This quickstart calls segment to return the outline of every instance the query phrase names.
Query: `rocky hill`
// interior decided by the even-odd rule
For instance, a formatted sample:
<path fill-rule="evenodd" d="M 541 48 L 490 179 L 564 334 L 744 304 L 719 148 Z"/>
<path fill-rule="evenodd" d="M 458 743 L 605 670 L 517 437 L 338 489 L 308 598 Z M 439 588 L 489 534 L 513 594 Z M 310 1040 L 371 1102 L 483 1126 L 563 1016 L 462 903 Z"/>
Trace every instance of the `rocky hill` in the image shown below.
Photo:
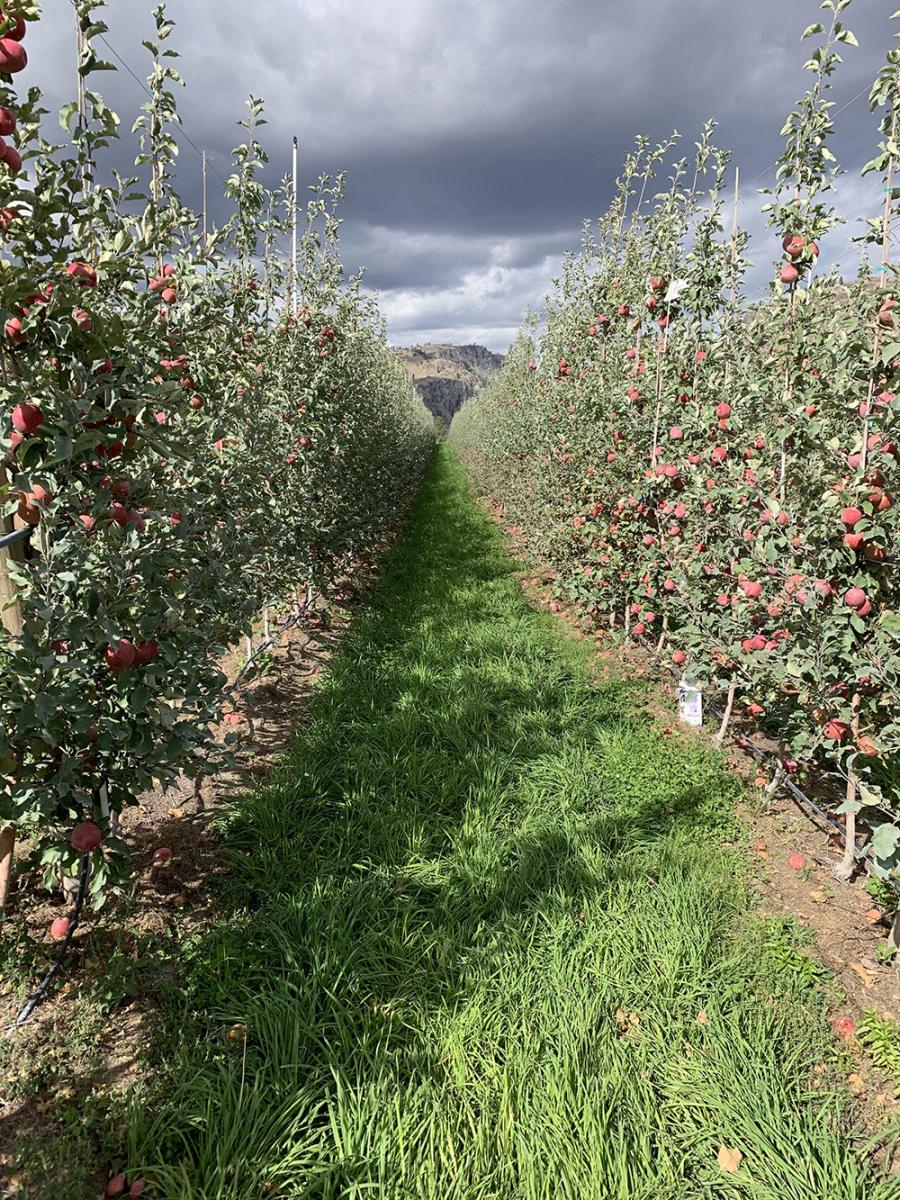
<path fill-rule="evenodd" d="M 427 344 L 398 350 L 429 410 L 448 426 L 461 404 L 483 386 L 491 374 L 502 365 L 504 357 L 478 345 Z"/>

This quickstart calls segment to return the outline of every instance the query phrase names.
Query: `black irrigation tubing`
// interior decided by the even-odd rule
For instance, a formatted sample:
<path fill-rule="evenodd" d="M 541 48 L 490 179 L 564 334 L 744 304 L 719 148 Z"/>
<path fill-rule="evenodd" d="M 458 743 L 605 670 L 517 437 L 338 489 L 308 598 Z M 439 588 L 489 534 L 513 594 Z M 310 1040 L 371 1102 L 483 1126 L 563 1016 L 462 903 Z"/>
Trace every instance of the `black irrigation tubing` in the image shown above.
<path fill-rule="evenodd" d="M 742 749 L 749 750 L 754 757 L 769 764 L 774 764 L 780 783 L 785 785 L 794 797 L 802 806 L 815 813 L 838 832 L 844 835 L 844 828 L 838 820 L 815 802 L 786 774 L 780 759 L 759 747 L 750 739 L 741 735 L 739 740 L 734 734 L 730 734 L 731 739 Z M 861 848 L 854 844 L 854 857 L 857 862 L 874 863 L 874 857 L 869 847 L 865 845 Z M 883 878 L 883 882 L 900 895 L 900 882 Z M 725 714 L 711 702 L 707 706 L 721 721 Z M 637 639 L 649 652 L 654 649 L 648 641 L 639 635 Z M 674 678 L 679 679 L 679 672 L 670 666 L 668 669 Z M 888 816 L 895 816 L 884 809 L 877 809 Z"/>
<path fill-rule="evenodd" d="M 61 970 L 68 955 L 72 940 L 79 924 L 87 892 L 90 875 L 90 854 L 85 854 L 82 858 L 82 863 L 78 891 L 73 912 L 67 932 L 51 967 L 25 1006 L 19 1014 L 10 1029 L 18 1029 L 28 1021 L 38 1007 L 46 998 L 53 982 Z"/>
<path fill-rule="evenodd" d="M 13 532 L 0 537 L 0 550 L 8 548 L 17 543 L 29 539 L 32 535 L 34 531 L 34 526 L 28 525 Z"/>
<path fill-rule="evenodd" d="M 232 682 L 223 689 L 223 695 L 230 695 L 236 690 L 241 681 L 260 656 L 277 644 L 288 631 L 300 623 L 310 610 L 311 601 L 300 607 L 298 611 L 289 615 L 278 629 L 260 644 L 254 651 Z"/>

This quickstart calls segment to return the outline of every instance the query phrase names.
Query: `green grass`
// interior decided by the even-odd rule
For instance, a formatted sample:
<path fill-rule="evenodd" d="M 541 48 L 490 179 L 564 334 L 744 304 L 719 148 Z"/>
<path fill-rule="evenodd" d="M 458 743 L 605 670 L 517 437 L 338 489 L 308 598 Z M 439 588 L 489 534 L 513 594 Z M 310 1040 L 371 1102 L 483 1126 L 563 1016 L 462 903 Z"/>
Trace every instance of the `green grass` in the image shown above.
<path fill-rule="evenodd" d="M 127 1115 L 128 1167 L 150 1179 L 153 1197 L 423 1200 L 857 1200 L 889 1197 L 846 1137 L 847 1100 L 813 1069 L 831 1054 L 821 987 L 788 925 L 768 926 L 753 918 L 732 811 L 738 787 L 712 755 L 666 739 L 637 713 L 633 686 L 623 680 L 591 684 L 586 647 L 562 637 L 552 619 L 528 608 L 495 527 L 473 502 L 460 466 L 443 447 L 400 541 L 325 679 L 311 725 L 267 786 L 239 801 L 222 832 L 234 868 L 218 897 L 221 916 L 216 929 L 183 944 L 167 1071 L 135 1099 Z M 744 1154 L 738 1174 L 724 1173 L 715 1160 L 721 1145 Z M 226 1037 L 239 1022 L 247 1037 Z"/>

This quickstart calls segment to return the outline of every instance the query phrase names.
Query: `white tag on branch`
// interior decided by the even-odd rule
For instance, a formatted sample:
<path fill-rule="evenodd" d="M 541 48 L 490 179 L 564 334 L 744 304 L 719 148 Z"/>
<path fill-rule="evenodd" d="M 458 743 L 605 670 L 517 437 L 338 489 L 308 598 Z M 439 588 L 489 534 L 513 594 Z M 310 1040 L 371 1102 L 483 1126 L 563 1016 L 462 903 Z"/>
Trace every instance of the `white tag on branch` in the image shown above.
<path fill-rule="evenodd" d="M 673 281 L 670 285 L 664 298 L 665 303 L 671 303 L 677 300 L 679 297 L 688 286 L 688 281 L 683 279 L 679 279 Z"/>

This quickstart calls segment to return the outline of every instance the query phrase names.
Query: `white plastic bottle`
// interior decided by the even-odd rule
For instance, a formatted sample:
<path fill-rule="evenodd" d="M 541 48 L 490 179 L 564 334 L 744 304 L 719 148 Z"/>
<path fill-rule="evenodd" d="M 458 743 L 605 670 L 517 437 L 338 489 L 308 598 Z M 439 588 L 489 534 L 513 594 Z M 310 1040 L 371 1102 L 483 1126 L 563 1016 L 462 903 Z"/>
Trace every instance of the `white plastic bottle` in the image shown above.
<path fill-rule="evenodd" d="M 679 686 L 679 700 L 678 707 L 679 719 L 684 723 L 697 729 L 703 726 L 703 700 L 702 689 L 691 674 L 682 675 Z"/>

